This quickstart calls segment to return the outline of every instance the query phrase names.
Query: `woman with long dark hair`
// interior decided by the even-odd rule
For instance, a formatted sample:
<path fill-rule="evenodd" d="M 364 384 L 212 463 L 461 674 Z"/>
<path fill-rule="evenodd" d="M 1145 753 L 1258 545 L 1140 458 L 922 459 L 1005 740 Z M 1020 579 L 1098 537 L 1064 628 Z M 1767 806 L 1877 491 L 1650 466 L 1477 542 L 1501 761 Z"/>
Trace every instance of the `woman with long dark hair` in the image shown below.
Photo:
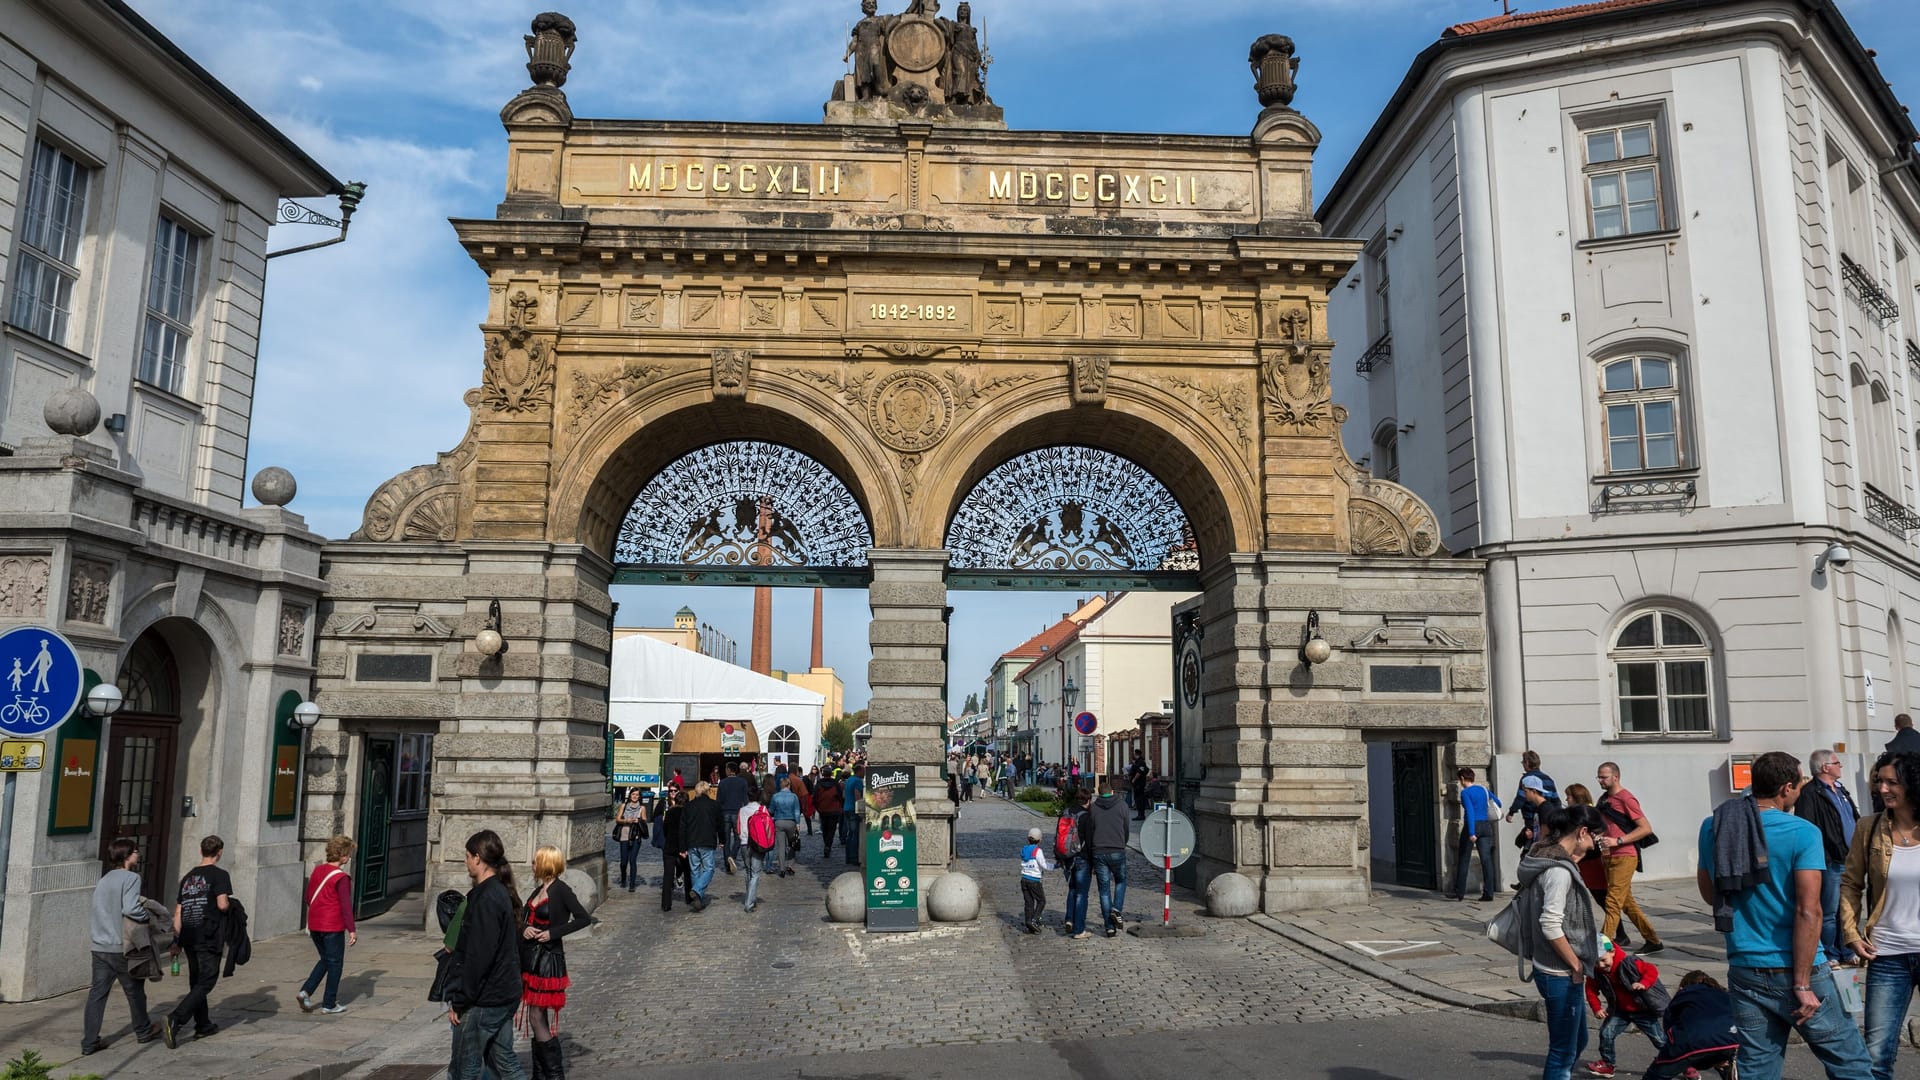
<path fill-rule="evenodd" d="M 1866 1042 L 1874 1080 L 1891 1080 L 1908 1008 L 1920 981 L 1920 754 L 1884 753 L 1874 764 L 1871 783 L 1884 809 L 1858 823 L 1840 882 L 1839 933 L 1842 942 L 1866 960 Z"/>
<path fill-rule="evenodd" d="M 513 1018 L 524 991 L 519 948 L 520 902 L 501 840 L 491 829 L 470 835 L 465 845 L 466 865 L 474 886 L 468 893 L 453 963 L 455 973 L 445 991 L 449 1022 L 455 1028 L 451 1080 L 481 1080 L 484 1069 L 500 1080 L 524 1080 L 525 1074 L 513 1049 Z"/>
<path fill-rule="evenodd" d="M 1605 821 L 1595 807 L 1573 806 L 1544 813 L 1539 822 L 1540 839 L 1521 859 L 1513 911 L 1519 936 L 1519 955 L 1534 965 L 1533 981 L 1546 1007 L 1549 1044 L 1542 1080 L 1567 1080 L 1587 1043 L 1585 980 L 1598 963 L 1597 925 L 1590 893 L 1582 884 L 1577 864 L 1594 849 L 1597 836 L 1605 834 Z"/>
<path fill-rule="evenodd" d="M 559 1014 L 564 1007 L 569 981 L 561 939 L 592 924 L 592 918 L 562 877 L 567 865 L 558 847 L 542 846 L 533 854 L 532 871 L 536 885 L 523 908 L 521 951 L 524 988 L 520 1013 L 524 1028 L 532 1038 L 533 1080 L 565 1080 L 564 1054 L 559 1041 Z"/>
<path fill-rule="evenodd" d="M 620 805 L 615 821 L 614 836 L 620 847 L 620 871 L 616 887 L 624 887 L 631 893 L 639 884 L 637 865 L 640 845 L 647 837 L 648 814 L 643 799 L 643 791 L 638 787 L 627 788 L 625 799 Z"/>

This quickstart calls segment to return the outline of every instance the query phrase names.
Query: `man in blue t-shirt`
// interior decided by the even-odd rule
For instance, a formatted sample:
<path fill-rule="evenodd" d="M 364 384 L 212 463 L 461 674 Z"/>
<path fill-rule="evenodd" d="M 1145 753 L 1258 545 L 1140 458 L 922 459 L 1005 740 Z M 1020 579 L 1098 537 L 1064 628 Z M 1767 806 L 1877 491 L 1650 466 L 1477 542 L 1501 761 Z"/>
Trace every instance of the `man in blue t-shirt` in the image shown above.
<path fill-rule="evenodd" d="M 1742 1080 L 1780 1080 L 1789 1027 L 1797 1028 L 1832 1080 L 1870 1080 L 1869 1063 L 1861 1036 L 1840 1007 L 1835 986 L 1820 946 L 1822 876 L 1826 863 L 1819 829 L 1790 813 L 1800 793 L 1799 760 L 1781 751 L 1761 755 L 1753 764 L 1751 796 L 1759 815 L 1767 858 L 1767 874 L 1757 882 L 1729 896 L 1733 928 L 1724 935 L 1728 957 L 1730 994 L 1740 1042 L 1736 1069 Z M 1700 828 L 1698 887 L 1708 905 L 1715 904 L 1715 820 L 1709 816 Z"/>

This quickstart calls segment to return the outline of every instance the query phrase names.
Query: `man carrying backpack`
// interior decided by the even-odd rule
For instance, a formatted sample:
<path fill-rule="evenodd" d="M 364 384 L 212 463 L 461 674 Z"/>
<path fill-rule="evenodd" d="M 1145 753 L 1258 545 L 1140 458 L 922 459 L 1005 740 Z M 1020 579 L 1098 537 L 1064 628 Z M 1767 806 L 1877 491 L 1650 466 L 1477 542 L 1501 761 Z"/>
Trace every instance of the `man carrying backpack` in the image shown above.
<path fill-rule="evenodd" d="M 1088 798 L 1086 791 L 1076 791 L 1055 824 L 1055 853 L 1067 882 L 1065 929 L 1075 941 L 1092 937 L 1085 927 L 1092 871 L 1091 862 L 1084 849 Z"/>
<path fill-rule="evenodd" d="M 1108 937 L 1117 936 L 1121 929 L 1126 889 L 1127 848 L 1130 831 L 1129 814 L 1117 791 L 1112 777 L 1103 776 L 1098 780 L 1099 795 L 1087 813 L 1085 824 L 1085 846 L 1099 890 L 1104 933 Z"/>

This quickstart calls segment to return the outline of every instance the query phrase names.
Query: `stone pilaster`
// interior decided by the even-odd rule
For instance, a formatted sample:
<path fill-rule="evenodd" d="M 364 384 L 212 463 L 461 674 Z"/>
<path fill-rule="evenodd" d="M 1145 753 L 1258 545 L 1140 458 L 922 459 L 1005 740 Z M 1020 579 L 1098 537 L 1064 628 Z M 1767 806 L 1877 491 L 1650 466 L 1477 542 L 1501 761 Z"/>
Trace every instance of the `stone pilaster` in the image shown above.
<path fill-rule="evenodd" d="M 876 549 L 868 552 L 872 576 L 868 599 L 872 609 L 869 718 L 874 731 L 867 747 L 870 761 L 880 764 L 911 764 L 917 770 L 919 867 L 923 890 L 948 867 L 954 809 L 940 775 L 945 743 L 947 635 L 946 551 Z"/>

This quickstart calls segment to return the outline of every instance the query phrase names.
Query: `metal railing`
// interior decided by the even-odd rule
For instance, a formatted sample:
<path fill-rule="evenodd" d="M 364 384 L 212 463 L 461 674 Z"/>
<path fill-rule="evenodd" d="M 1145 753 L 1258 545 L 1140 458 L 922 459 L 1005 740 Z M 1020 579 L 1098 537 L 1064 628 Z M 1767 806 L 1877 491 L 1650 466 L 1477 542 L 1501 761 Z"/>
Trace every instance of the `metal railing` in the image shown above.
<path fill-rule="evenodd" d="M 1847 292 L 1883 325 L 1898 318 L 1900 314 L 1900 307 L 1896 299 L 1885 289 L 1863 268 L 1843 253 L 1840 257 L 1842 276 Z"/>
<path fill-rule="evenodd" d="M 1379 365 L 1392 363 L 1392 339 L 1390 334 L 1384 334 L 1371 345 L 1356 362 L 1355 369 L 1358 374 L 1365 375 Z"/>
<path fill-rule="evenodd" d="M 1864 511 L 1868 519 L 1903 536 L 1920 528 L 1920 515 L 1897 500 L 1870 485 L 1864 485 L 1863 490 Z"/>

